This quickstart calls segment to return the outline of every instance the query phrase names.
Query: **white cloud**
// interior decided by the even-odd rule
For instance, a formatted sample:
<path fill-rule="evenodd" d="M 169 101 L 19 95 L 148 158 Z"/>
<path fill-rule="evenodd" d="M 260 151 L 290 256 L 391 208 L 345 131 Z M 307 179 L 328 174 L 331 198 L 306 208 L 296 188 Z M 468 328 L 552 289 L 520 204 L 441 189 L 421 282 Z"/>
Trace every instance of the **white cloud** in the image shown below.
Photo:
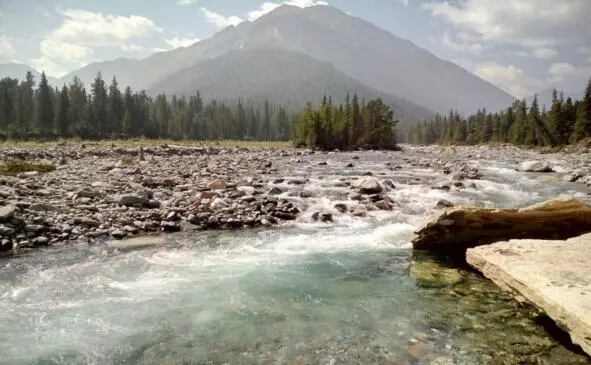
<path fill-rule="evenodd" d="M 60 77 L 64 75 L 69 71 L 62 66 L 62 65 L 55 62 L 53 60 L 42 57 L 33 59 L 28 62 L 31 66 L 40 72 L 45 70 L 46 75 L 54 77 Z"/>
<path fill-rule="evenodd" d="M 400 3 L 406 7 L 408 7 L 409 3 L 409 0 L 398 0 Z"/>
<path fill-rule="evenodd" d="M 6 35 L 2 34 L 0 36 L 0 56 L 10 56 L 15 54 L 16 52 L 12 43 L 12 39 Z"/>
<path fill-rule="evenodd" d="M 591 16 L 591 8 L 588 0 L 572 0 L 566 1 L 544 0 L 466 0 L 454 2 L 430 0 L 431 2 L 423 4 L 422 8 L 429 11 L 433 16 L 453 25 L 459 30 L 467 31 L 478 36 L 487 41 L 515 44 L 531 48 L 549 47 L 566 42 L 584 42 L 591 34 L 591 24 L 588 20 Z"/>
<path fill-rule="evenodd" d="M 258 9 L 247 12 L 245 19 L 238 16 L 225 16 L 214 12 L 202 7 L 201 9 L 207 19 L 208 22 L 213 24 L 218 28 L 224 28 L 231 25 L 237 25 L 241 23 L 245 20 L 254 21 L 278 8 L 282 5 L 288 5 L 303 8 L 314 6 L 326 6 L 329 4 L 325 1 L 319 0 L 284 0 L 286 1 L 274 2 L 264 2 Z"/>
<path fill-rule="evenodd" d="M 481 43 L 475 41 L 465 33 L 462 32 L 457 34 L 455 38 L 449 32 L 445 31 L 441 37 L 441 42 L 444 47 L 455 52 L 462 53 L 467 53 L 471 54 L 478 55 L 485 49 L 485 46 Z"/>
<path fill-rule="evenodd" d="M 576 50 L 578 53 L 586 55 L 587 54 L 591 54 L 591 47 L 589 46 L 578 46 Z"/>
<path fill-rule="evenodd" d="M 193 4 L 197 2 L 199 0 L 179 0 L 178 3 L 178 5 L 183 6 L 188 6 Z"/>
<path fill-rule="evenodd" d="M 314 6 L 326 6 L 329 4 L 325 1 L 313 0 L 286 0 L 288 1 L 276 2 L 266 2 L 261 5 L 259 9 L 248 12 L 248 20 L 253 21 L 265 15 L 274 10 L 282 5 L 286 5 L 295 6 L 300 8 L 304 8 Z"/>
<path fill-rule="evenodd" d="M 59 13 L 65 17 L 62 24 L 49 33 L 40 43 L 40 56 L 30 61 L 35 67 L 46 70 L 48 74 L 58 77 L 67 72 L 68 65 L 79 67 L 92 61 L 96 51 L 101 48 L 117 48 L 125 52 L 132 52 L 144 55 L 153 49 L 131 43 L 134 39 L 147 38 L 162 31 L 153 21 L 142 16 L 134 15 L 127 16 L 106 14 L 74 9 L 68 9 Z"/>
<path fill-rule="evenodd" d="M 512 65 L 505 65 L 494 62 L 487 62 L 476 65 L 474 72 L 478 76 L 502 88 L 511 94 L 517 97 L 524 97 L 532 95 L 542 87 L 542 82 L 538 80 L 531 78 L 525 74 L 523 70 Z"/>
<path fill-rule="evenodd" d="M 61 41 L 57 41 L 50 39 L 46 39 L 40 42 L 40 48 L 42 57 L 55 60 L 64 60 L 68 61 L 85 60 L 92 56 L 94 53 L 93 49 L 88 47 Z"/>
<path fill-rule="evenodd" d="M 198 38 L 178 38 L 177 37 L 170 39 L 166 39 L 167 44 L 173 48 L 187 47 L 200 41 L 200 39 Z"/>
<path fill-rule="evenodd" d="M 591 66 L 582 66 L 578 67 L 566 62 L 559 62 L 552 64 L 548 72 L 551 75 L 550 80 L 552 82 L 563 82 L 574 81 L 578 79 L 582 79 L 587 80 L 591 75 Z"/>
<path fill-rule="evenodd" d="M 558 52 L 553 48 L 545 47 L 540 47 L 542 48 L 538 48 L 534 49 L 532 53 L 534 57 L 538 58 L 539 59 L 551 59 L 557 56 Z"/>
<path fill-rule="evenodd" d="M 98 47 L 107 47 L 120 46 L 130 39 L 151 35 L 163 31 L 153 21 L 145 17 L 136 15 L 124 16 L 96 13 L 84 10 L 74 10 L 71 9 L 61 12 L 66 18 L 60 27 L 54 30 L 51 35 L 51 39 L 83 46 Z"/>
<path fill-rule="evenodd" d="M 237 25 L 244 21 L 239 17 L 235 16 L 231 16 L 227 17 L 220 14 L 214 12 L 202 7 L 201 10 L 205 16 L 208 22 L 214 24 L 218 28 L 223 28 L 227 27 L 231 25 Z"/>

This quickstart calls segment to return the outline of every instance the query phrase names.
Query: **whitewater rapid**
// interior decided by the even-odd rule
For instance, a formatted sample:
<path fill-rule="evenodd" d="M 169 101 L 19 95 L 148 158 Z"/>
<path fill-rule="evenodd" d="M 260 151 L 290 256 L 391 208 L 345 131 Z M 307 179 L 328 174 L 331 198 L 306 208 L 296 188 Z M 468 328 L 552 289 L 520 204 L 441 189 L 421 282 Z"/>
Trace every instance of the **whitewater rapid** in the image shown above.
<path fill-rule="evenodd" d="M 459 352 L 453 331 L 431 327 L 428 317 L 435 311 L 428 302 L 442 293 L 420 289 L 407 275 L 414 259 L 408 243 L 413 231 L 434 209 L 438 201 L 444 199 L 458 205 L 518 207 L 563 195 L 588 199 L 574 184 L 541 182 L 535 175 L 522 173 L 504 162 L 470 162 L 484 174 L 482 179 L 473 181 L 475 188 L 443 190 L 432 188 L 445 177 L 434 169 L 409 167 L 394 171 L 385 168 L 380 154 L 362 156 L 356 171 L 372 171 L 380 179 L 392 179 L 396 187 L 386 194 L 399 205 L 392 211 L 372 211 L 364 218 L 340 213 L 333 208 L 336 203 L 353 204 L 346 198 L 350 188 L 339 184 L 346 175 L 338 165 L 321 173 L 315 163 L 323 158 L 330 164 L 348 156 L 313 156 L 308 164 L 292 164 L 285 178 L 308 178 L 305 189 L 316 194 L 310 198 L 289 197 L 305 209 L 296 222 L 278 228 L 231 232 L 183 233 L 169 236 L 168 246 L 120 253 L 100 244 L 65 246 L 33 252 L 0 262 L 0 364 L 159 364 L 286 363 L 295 359 L 317 363 L 341 363 L 361 356 L 362 363 L 376 363 L 408 352 L 408 347 L 427 342 L 431 356 L 444 356 L 469 362 L 476 355 Z M 310 216 L 318 210 L 331 211 L 333 223 L 315 223 Z M 417 337 L 419 332 L 438 337 L 432 343 Z"/>

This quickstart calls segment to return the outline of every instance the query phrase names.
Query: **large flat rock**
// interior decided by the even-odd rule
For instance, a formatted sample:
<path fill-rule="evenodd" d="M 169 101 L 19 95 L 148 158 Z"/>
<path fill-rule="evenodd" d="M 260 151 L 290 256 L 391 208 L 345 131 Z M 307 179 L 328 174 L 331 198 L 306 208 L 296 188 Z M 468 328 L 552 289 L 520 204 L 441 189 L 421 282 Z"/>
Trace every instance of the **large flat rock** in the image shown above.
<path fill-rule="evenodd" d="M 467 262 L 500 287 L 514 294 L 517 299 L 529 302 L 547 314 L 563 329 L 569 333 L 573 342 L 581 346 L 586 353 L 591 355 L 591 233 L 563 241 L 530 240 L 532 239 L 512 240 L 474 248 L 466 250 Z"/>
<path fill-rule="evenodd" d="M 549 239 L 562 240 L 591 232 L 591 206 L 579 200 L 569 197 L 564 197 L 517 209 L 495 209 L 471 207 L 457 207 L 444 209 L 427 219 L 426 223 L 416 231 L 412 241 L 414 249 L 434 251 L 446 254 L 459 253 L 463 256 L 465 249 L 510 239 Z"/>

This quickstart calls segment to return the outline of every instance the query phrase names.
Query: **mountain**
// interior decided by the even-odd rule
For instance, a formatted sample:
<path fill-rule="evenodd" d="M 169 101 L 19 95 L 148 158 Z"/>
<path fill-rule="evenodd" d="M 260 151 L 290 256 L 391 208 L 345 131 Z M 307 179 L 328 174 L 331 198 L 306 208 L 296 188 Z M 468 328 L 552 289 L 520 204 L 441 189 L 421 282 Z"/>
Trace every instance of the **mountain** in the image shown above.
<path fill-rule="evenodd" d="M 153 95 L 161 93 L 184 94 L 194 94 L 198 88 L 203 95 L 220 98 L 235 99 L 246 96 L 255 100 L 266 98 L 272 102 L 290 106 L 302 106 L 308 101 L 318 103 L 323 94 L 332 96 L 335 103 L 342 103 L 348 93 L 351 97 L 356 93 L 362 98 L 380 97 L 387 104 L 392 106 L 396 117 L 405 120 L 425 120 L 433 117 L 435 113 L 407 101 L 370 88 L 338 71 L 332 64 L 320 61 L 298 52 L 273 48 L 268 49 L 234 50 L 212 59 L 206 60 L 173 75 L 155 84 L 147 93 Z"/>
<path fill-rule="evenodd" d="M 463 113 L 469 113 L 483 107 L 492 111 L 502 109 L 511 104 L 514 98 L 497 87 L 450 62 L 439 58 L 408 41 L 397 37 L 367 21 L 349 15 L 331 6 L 317 6 L 305 8 L 284 5 L 252 22 L 245 22 L 225 29 L 206 39 L 188 47 L 159 53 L 138 61 L 121 59 L 89 65 L 66 76 L 62 81 L 69 81 L 76 74 L 88 85 L 98 70 L 102 71 L 105 81 L 117 75 L 120 85 L 129 85 L 136 89 L 149 89 L 157 85 L 173 85 L 165 79 L 182 80 L 176 74 L 207 60 L 215 59 L 227 53 L 260 49 L 288 50 L 306 55 L 317 60 L 330 63 L 336 70 L 373 90 L 408 100 L 427 109 L 447 113 L 451 108 Z M 254 63 L 263 61 L 250 58 Z M 201 88 L 196 84 L 193 89 Z"/>
<path fill-rule="evenodd" d="M 547 89 L 537 94 L 539 106 L 541 107 L 546 106 L 547 109 L 550 109 L 552 102 L 552 97 L 553 89 Z M 574 93 L 570 93 L 564 92 L 564 97 L 566 100 L 569 96 L 574 100 L 582 99 L 584 95 L 584 91 Z M 528 105 L 534 100 L 534 95 L 526 98 Z"/>
<path fill-rule="evenodd" d="M 0 78 L 8 77 L 12 78 L 16 78 L 20 80 L 24 80 L 26 73 L 30 71 L 33 75 L 37 84 L 40 79 L 41 73 L 33 68 L 27 65 L 18 63 L 6 63 L 4 64 L 0 64 Z M 50 76 L 46 75 L 48 80 L 49 84 L 54 85 L 58 85 L 57 81 L 58 80 Z"/>

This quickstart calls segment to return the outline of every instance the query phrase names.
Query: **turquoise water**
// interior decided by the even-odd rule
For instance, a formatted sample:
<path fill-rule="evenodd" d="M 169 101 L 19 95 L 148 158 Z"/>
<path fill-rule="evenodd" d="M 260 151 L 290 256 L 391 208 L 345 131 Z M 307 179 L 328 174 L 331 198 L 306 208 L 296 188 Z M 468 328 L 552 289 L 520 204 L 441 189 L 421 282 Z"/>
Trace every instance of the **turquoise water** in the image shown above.
<path fill-rule="evenodd" d="M 335 214 L 334 224 L 313 224 L 306 216 L 337 201 L 340 189 L 329 187 L 336 174 L 312 181 L 309 189 L 323 193 L 303 204 L 308 208 L 301 219 L 291 226 L 276 229 L 223 233 L 169 235 L 169 246 L 119 253 L 100 245 L 52 248 L 0 261 L 0 364 L 355 364 L 588 364 L 589 359 L 561 343 L 547 331 L 547 320 L 527 307 L 522 307 L 495 286 L 469 270 L 427 256 L 413 255 L 408 242 L 413 230 L 440 197 L 457 202 L 479 202 L 484 205 L 522 205 L 567 191 L 563 185 L 545 184 L 498 166 L 488 168 L 486 178 L 475 191 L 438 192 L 421 185 L 400 183 L 390 195 L 400 204 L 395 212 L 374 212 L 364 219 Z M 433 172 L 416 170 L 410 174 L 427 175 Z"/>

